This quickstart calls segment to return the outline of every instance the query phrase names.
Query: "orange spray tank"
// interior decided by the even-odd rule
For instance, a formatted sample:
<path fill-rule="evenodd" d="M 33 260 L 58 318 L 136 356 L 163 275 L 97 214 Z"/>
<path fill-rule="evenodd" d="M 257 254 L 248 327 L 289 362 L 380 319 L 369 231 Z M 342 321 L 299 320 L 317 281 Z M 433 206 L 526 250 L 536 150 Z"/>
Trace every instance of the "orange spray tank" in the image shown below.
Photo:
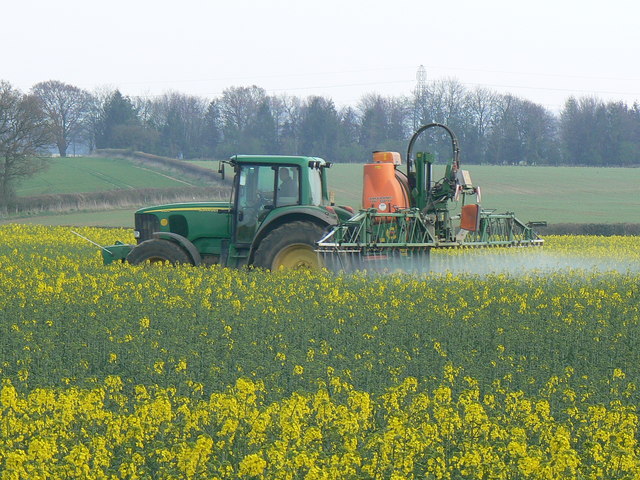
<path fill-rule="evenodd" d="M 373 152 L 373 163 L 364 164 L 362 207 L 366 209 L 373 208 L 377 209 L 378 213 L 389 213 L 410 207 L 409 196 L 409 190 L 406 178 L 396 167 L 401 164 L 401 155 L 397 152 Z"/>

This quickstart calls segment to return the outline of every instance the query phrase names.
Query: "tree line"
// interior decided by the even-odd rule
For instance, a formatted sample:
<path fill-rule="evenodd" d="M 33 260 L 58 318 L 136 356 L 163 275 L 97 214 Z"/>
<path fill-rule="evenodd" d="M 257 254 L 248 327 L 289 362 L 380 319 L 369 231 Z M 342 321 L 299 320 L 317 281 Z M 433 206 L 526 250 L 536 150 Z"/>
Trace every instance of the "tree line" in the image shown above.
<path fill-rule="evenodd" d="M 213 100 L 177 92 L 148 97 L 127 97 L 118 90 L 90 92 L 59 81 L 40 82 L 25 93 L 0 80 L 0 194 L 10 191 L 13 179 L 32 173 L 43 166 L 36 155 L 53 147 L 63 157 L 79 149 L 87 151 L 103 148 L 125 148 L 176 158 L 224 158 L 237 153 L 294 154 L 319 156 L 337 162 L 363 162 L 369 160 L 372 149 L 403 151 L 410 136 L 419 125 L 432 122 L 445 123 L 457 134 L 465 163 L 615 166 L 640 166 L 640 106 L 637 102 L 630 106 L 622 102 L 606 102 L 595 97 L 569 98 L 558 115 L 542 106 L 522 98 L 481 88 L 468 89 L 455 79 L 433 81 L 408 95 L 391 97 L 372 93 L 364 94 L 356 105 L 337 108 L 332 99 L 321 96 L 300 97 L 287 95 L 270 95 L 258 86 L 228 88 Z M 435 138 L 435 153 L 447 150 Z"/>

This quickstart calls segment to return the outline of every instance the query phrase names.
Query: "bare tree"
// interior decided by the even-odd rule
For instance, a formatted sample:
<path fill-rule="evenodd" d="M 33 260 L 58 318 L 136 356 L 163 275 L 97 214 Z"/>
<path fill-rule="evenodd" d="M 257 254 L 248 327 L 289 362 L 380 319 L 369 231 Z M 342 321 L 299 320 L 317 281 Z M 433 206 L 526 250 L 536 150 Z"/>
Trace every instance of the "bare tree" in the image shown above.
<path fill-rule="evenodd" d="M 61 157 L 66 157 L 68 145 L 85 131 L 83 123 L 87 120 L 91 103 L 90 93 L 73 86 L 59 81 L 51 80 L 36 84 L 32 89 L 32 93 L 40 100 L 45 117 L 50 129 Z"/>
<path fill-rule="evenodd" d="M 162 122 L 157 122 L 158 104 L 164 100 L 155 100 L 152 95 L 147 94 L 145 95 L 132 97 L 131 100 L 140 122 L 144 125 L 159 129 L 162 125 Z M 171 94 L 166 94 L 162 97 L 166 97 Z M 166 113 L 162 119 L 166 119 Z"/>
<path fill-rule="evenodd" d="M 86 132 L 85 139 L 87 143 L 88 150 L 91 152 L 95 150 L 97 139 L 103 135 L 105 106 L 107 105 L 109 100 L 113 95 L 115 91 L 112 87 L 100 87 L 93 90 L 90 97 L 91 99 L 86 120 L 83 125 Z"/>
<path fill-rule="evenodd" d="M 300 146 L 300 154 L 307 155 L 321 156 L 326 159 L 334 159 L 335 155 L 339 125 L 339 119 L 334 102 L 330 99 L 319 96 L 309 96 L 303 106 L 299 132 Z"/>
<path fill-rule="evenodd" d="M 140 120 L 145 128 L 156 130 L 159 134 L 159 153 L 179 158 L 184 157 L 189 158 L 202 155 L 206 146 L 202 143 L 204 133 L 207 128 L 207 116 L 210 103 L 206 99 L 173 91 L 169 91 L 158 97 L 153 98 L 147 97 L 138 97 L 133 101 Z"/>
<path fill-rule="evenodd" d="M 463 106 L 466 129 L 464 138 L 465 140 L 465 162 L 482 163 L 485 161 L 486 148 L 486 142 L 492 125 L 495 120 L 498 104 L 498 96 L 492 91 L 479 87 L 465 94 Z"/>
<path fill-rule="evenodd" d="M 165 154 L 180 158 L 185 157 L 189 158 L 202 154 L 202 150 L 198 144 L 205 126 L 205 119 L 209 105 L 205 99 L 195 96 L 187 95 L 176 92 L 168 92 L 155 102 L 157 107 L 156 120 L 159 124 L 162 135 L 162 142 L 165 150 Z"/>
<path fill-rule="evenodd" d="M 297 154 L 299 151 L 299 132 L 302 119 L 303 106 L 300 98 L 296 96 L 291 96 L 284 94 L 273 97 L 272 104 L 272 109 L 277 127 L 278 142 L 283 153 L 290 154 Z"/>
<path fill-rule="evenodd" d="M 265 90 L 255 85 L 250 87 L 233 87 L 224 90 L 220 102 L 221 114 L 227 129 L 234 129 L 241 132 L 254 120 L 259 106 L 266 96 Z"/>
<path fill-rule="evenodd" d="M 357 105 L 361 116 L 361 129 L 360 144 L 368 150 L 400 150 L 405 142 L 412 118 L 411 102 L 405 97 L 384 97 L 378 94 L 364 94 Z"/>
<path fill-rule="evenodd" d="M 404 145 L 406 140 L 410 133 L 412 120 L 411 117 L 411 100 L 407 97 L 401 96 L 387 97 L 387 106 L 389 121 L 389 139 L 396 143 L 398 149 L 400 145 Z"/>
<path fill-rule="evenodd" d="M 33 174 L 45 166 L 44 159 L 39 155 L 51 140 L 47 126 L 44 120 L 38 99 L 33 96 L 25 95 L 12 87 L 9 83 L 0 81 L 0 204 L 5 208 L 13 196 L 15 183 L 20 180 Z"/>
<path fill-rule="evenodd" d="M 557 134 L 557 123 L 555 117 L 542 106 L 512 95 L 504 95 L 499 97 L 495 119 L 488 141 L 487 159 L 492 163 L 504 164 L 533 163 L 555 163 L 558 157 Z"/>
<path fill-rule="evenodd" d="M 361 119 L 361 127 L 360 144 L 369 150 L 380 150 L 384 149 L 383 142 L 388 138 L 389 124 L 386 100 L 379 94 L 373 93 L 363 95 L 358 103 L 358 108 Z"/>
<path fill-rule="evenodd" d="M 236 153 L 240 150 L 245 150 L 247 143 L 252 138 L 252 134 L 249 130 L 251 125 L 255 124 L 255 120 L 260 106 L 266 98 L 266 93 L 264 89 L 256 86 L 249 87 L 233 87 L 224 90 L 219 102 L 219 106 L 223 127 L 223 141 L 221 142 L 219 154 L 226 156 Z"/>
<path fill-rule="evenodd" d="M 440 86 L 435 90 L 441 92 L 442 96 L 441 100 L 443 108 L 443 123 L 457 130 L 462 130 L 464 123 L 464 117 L 462 109 L 465 95 L 465 87 L 456 79 L 450 78 L 440 82 Z"/>

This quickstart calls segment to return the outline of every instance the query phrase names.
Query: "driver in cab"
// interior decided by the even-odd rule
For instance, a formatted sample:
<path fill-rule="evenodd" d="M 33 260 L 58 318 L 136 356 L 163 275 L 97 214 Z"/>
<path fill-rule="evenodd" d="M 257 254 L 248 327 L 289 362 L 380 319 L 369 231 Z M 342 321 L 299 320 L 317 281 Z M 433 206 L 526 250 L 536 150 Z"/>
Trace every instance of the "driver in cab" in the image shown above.
<path fill-rule="evenodd" d="M 297 197 L 297 183 L 291 176 L 291 174 L 288 168 L 281 168 L 279 173 L 281 182 L 279 189 L 279 195 L 283 197 Z"/>

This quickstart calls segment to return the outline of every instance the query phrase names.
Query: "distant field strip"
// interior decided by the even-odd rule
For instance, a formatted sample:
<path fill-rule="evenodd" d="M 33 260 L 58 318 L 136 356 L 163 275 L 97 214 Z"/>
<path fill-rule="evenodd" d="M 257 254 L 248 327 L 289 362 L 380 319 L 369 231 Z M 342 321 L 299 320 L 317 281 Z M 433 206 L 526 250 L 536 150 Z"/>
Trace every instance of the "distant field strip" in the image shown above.
<path fill-rule="evenodd" d="M 170 174 L 151 167 L 138 165 L 129 160 L 123 158 L 78 157 L 74 158 L 57 158 L 51 159 L 49 169 L 25 181 L 18 186 L 17 191 L 18 196 L 29 196 L 47 194 L 74 193 L 84 193 L 119 189 L 154 188 L 180 188 L 193 183 L 181 178 L 179 174 Z"/>
<path fill-rule="evenodd" d="M 519 220 L 528 221 L 544 220 L 552 224 L 563 223 L 591 224 L 640 223 L 640 168 L 539 167 L 463 165 L 470 173 L 474 184 L 482 188 L 482 208 L 515 212 Z M 82 157 L 78 158 L 53 158 L 49 169 L 18 185 L 17 193 L 21 197 L 48 194 L 100 192 L 119 189 L 174 188 L 178 191 L 188 185 L 209 187 L 216 183 L 215 179 L 183 174 L 172 166 L 158 167 L 125 158 Z M 335 192 L 336 203 L 361 208 L 363 164 L 335 164 L 328 170 L 329 190 Z M 212 161 L 195 161 L 186 163 L 215 172 L 219 163 Z M 437 164 L 434 168 L 434 178 L 439 180 L 444 167 Z M 467 200 L 475 203 L 477 198 L 473 197 Z M 228 180 L 224 188 L 231 188 Z M 143 162 L 154 161 L 143 158 Z"/>
<path fill-rule="evenodd" d="M 87 168 L 83 168 L 80 166 L 76 167 L 96 177 L 107 184 L 109 184 L 118 189 L 124 188 L 131 189 L 135 188 L 134 186 L 126 183 L 120 179 L 92 169 Z"/>
<path fill-rule="evenodd" d="M 640 223 L 640 168 L 543 167 L 521 166 L 462 165 L 469 171 L 474 185 L 480 186 L 482 194 L 481 203 L 483 208 L 515 212 L 519 219 L 526 221 L 544 220 L 553 223 Z M 335 192 L 336 202 L 360 208 L 362 200 L 363 164 L 333 164 L 328 171 L 329 189 Z M 444 172 L 444 165 L 434 165 L 434 180 L 439 180 Z M 214 162 L 194 162 L 201 166 L 212 168 L 218 166 Z M 467 201 L 475 202 L 477 198 L 473 197 Z"/>
<path fill-rule="evenodd" d="M 178 178 L 176 177 L 165 174 L 158 172 L 156 172 L 148 168 L 137 165 L 135 167 L 145 171 L 150 172 L 154 174 L 159 175 L 166 178 L 189 186 L 194 186 L 194 184 Z"/>

